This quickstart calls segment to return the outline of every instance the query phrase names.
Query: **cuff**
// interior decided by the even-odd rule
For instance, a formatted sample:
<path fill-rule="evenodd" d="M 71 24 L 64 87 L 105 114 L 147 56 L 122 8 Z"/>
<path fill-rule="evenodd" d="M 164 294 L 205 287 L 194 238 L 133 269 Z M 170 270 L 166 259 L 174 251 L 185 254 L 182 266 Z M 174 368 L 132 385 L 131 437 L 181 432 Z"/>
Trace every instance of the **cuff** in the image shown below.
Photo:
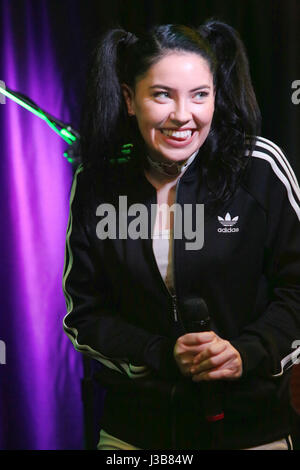
<path fill-rule="evenodd" d="M 159 377 L 166 379 L 174 379 L 172 380 L 180 379 L 182 376 L 175 360 L 173 352 L 176 341 L 165 337 L 155 336 L 147 345 L 144 352 L 144 360 L 145 364 L 155 371 Z"/>
<path fill-rule="evenodd" d="M 255 339 L 244 338 L 239 338 L 230 342 L 235 349 L 237 349 L 240 354 L 242 360 L 242 364 L 243 370 L 242 376 L 245 376 L 246 374 L 254 372 L 260 375 L 267 376 L 271 375 L 271 366 L 270 366 L 267 353 L 260 341 Z"/>

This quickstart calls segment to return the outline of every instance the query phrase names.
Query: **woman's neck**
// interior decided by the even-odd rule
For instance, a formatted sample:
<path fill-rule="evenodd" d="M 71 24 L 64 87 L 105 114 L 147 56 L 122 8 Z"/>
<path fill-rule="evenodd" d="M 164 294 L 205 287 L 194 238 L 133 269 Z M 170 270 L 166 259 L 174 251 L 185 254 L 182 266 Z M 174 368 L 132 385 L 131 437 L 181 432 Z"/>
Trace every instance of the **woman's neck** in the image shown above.
<path fill-rule="evenodd" d="M 161 181 L 171 182 L 181 176 L 189 165 L 190 165 L 196 156 L 198 152 L 198 150 L 192 154 L 189 158 L 183 161 L 179 162 L 160 162 L 151 157 L 147 154 L 146 163 L 146 171 L 152 176 L 157 179 Z"/>

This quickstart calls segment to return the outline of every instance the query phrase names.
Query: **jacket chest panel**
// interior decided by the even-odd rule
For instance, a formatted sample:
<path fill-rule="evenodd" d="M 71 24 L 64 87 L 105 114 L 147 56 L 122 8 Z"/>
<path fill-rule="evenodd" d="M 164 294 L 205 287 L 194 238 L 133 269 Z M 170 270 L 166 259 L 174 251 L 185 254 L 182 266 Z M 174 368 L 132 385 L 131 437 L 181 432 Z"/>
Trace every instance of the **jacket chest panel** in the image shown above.
<path fill-rule="evenodd" d="M 174 253 L 176 268 L 176 277 L 182 286 L 187 282 L 192 284 L 198 282 L 199 278 L 208 283 L 209 278 L 220 279 L 225 276 L 237 279 L 243 269 L 254 270 L 261 266 L 266 229 L 266 217 L 264 211 L 246 194 L 240 189 L 235 197 L 214 215 L 207 215 L 204 204 L 202 214 L 197 209 L 201 206 L 200 197 L 197 203 L 190 203 L 187 197 L 184 202 L 177 202 L 182 210 L 176 210 L 176 225 L 179 229 L 178 237 L 174 241 Z M 156 216 L 155 210 L 151 210 L 151 206 L 156 203 L 156 197 L 144 201 L 144 219 L 140 217 L 138 210 L 134 215 L 127 215 L 124 225 L 127 229 L 126 238 L 119 238 L 118 232 L 122 215 L 118 209 L 116 213 L 116 239 L 105 240 L 103 254 L 107 262 L 107 268 L 112 274 L 117 269 L 134 282 L 139 284 L 150 285 L 155 278 L 161 284 L 158 271 L 153 253 L 151 234 Z M 146 224 L 142 238 L 138 236 L 139 226 L 144 220 Z M 203 243 L 201 247 L 195 240 L 203 238 Z M 190 238 L 194 232 L 194 239 Z M 199 231 L 203 232 L 200 238 Z"/>

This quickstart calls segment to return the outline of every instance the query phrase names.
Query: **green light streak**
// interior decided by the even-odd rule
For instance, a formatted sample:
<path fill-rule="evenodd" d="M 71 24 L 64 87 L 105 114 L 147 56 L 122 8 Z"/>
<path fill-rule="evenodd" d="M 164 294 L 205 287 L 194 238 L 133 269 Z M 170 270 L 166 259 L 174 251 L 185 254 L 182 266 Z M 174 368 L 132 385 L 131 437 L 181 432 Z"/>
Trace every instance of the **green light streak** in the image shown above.
<path fill-rule="evenodd" d="M 129 154 L 131 153 L 131 149 L 133 146 L 133 144 L 129 143 L 127 144 L 122 145 L 121 149 L 121 153 L 124 154 L 130 155 Z"/>
<path fill-rule="evenodd" d="M 34 108 L 15 96 L 4 88 L 0 87 L 0 93 L 1 93 L 17 103 L 18 104 L 43 120 L 64 140 L 70 145 L 72 144 L 72 141 L 76 141 L 76 137 L 73 136 L 68 130 L 63 128 L 64 129 L 59 130 L 56 126 L 56 125 L 51 122 L 43 112 L 38 111 Z"/>
<path fill-rule="evenodd" d="M 1 87 L 0 88 L 0 93 L 1 93 L 8 97 L 23 107 L 39 117 L 45 120 L 45 118 L 44 114 L 43 114 L 24 102 L 20 99 L 15 96 L 6 90 Z"/>
<path fill-rule="evenodd" d="M 62 134 L 60 130 L 44 115 L 43 116 L 44 119 L 50 127 L 64 140 L 70 145 L 72 144 L 72 141 L 63 135 Z"/>
<path fill-rule="evenodd" d="M 112 159 L 108 160 L 111 162 L 109 163 L 115 164 L 124 163 L 128 162 L 128 158 L 124 157 L 122 158 Z"/>
<path fill-rule="evenodd" d="M 68 131 L 67 129 L 63 128 L 64 129 L 60 129 L 62 130 L 60 131 L 62 135 L 67 136 L 65 137 L 72 139 L 70 140 L 75 141 L 77 140 L 75 136 Z"/>

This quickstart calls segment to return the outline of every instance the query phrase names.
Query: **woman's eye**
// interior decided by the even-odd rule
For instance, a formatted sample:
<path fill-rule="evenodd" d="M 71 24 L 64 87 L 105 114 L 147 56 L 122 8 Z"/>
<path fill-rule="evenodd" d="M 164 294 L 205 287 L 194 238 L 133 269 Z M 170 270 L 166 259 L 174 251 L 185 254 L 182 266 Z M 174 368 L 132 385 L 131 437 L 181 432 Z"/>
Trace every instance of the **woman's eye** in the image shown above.
<path fill-rule="evenodd" d="M 198 92 L 195 94 L 196 98 L 201 99 L 206 98 L 204 97 L 208 96 L 208 92 L 201 91 L 199 92 Z"/>
<path fill-rule="evenodd" d="M 161 92 L 156 92 L 154 95 L 154 97 L 159 98 L 167 98 L 169 97 L 169 93 L 164 91 L 159 91 Z"/>

